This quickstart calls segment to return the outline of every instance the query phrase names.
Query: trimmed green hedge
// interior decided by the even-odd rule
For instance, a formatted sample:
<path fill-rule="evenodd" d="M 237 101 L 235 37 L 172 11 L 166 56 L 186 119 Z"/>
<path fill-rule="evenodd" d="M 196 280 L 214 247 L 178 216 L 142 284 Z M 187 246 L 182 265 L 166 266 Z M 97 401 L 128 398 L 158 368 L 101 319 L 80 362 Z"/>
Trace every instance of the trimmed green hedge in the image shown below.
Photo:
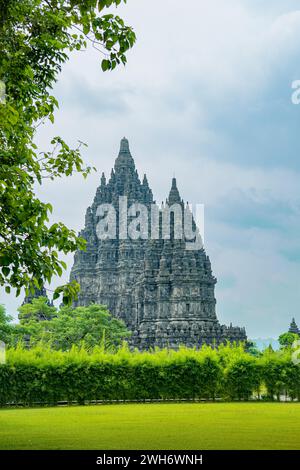
<path fill-rule="evenodd" d="M 254 395 L 258 396 L 264 387 L 269 398 L 273 399 L 284 393 L 299 400 L 300 392 L 300 367 L 292 363 L 289 354 L 269 353 L 260 358 L 256 358 L 244 352 L 242 346 L 231 346 L 227 345 L 215 350 L 205 346 L 199 351 L 183 348 L 178 351 L 159 350 L 152 352 L 131 352 L 125 347 L 114 354 L 104 352 L 99 348 L 95 348 L 91 354 L 83 349 L 74 348 L 68 352 L 52 351 L 39 346 L 29 351 L 19 347 L 7 351 L 7 363 L 0 366 L 0 406 L 12 405 L 55 404 L 61 401 L 83 403 L 98 400 L 108 401 L 115 400 L 178 399 L 209 399 L 222 398 L 228 400 L 247 400 Z"/>

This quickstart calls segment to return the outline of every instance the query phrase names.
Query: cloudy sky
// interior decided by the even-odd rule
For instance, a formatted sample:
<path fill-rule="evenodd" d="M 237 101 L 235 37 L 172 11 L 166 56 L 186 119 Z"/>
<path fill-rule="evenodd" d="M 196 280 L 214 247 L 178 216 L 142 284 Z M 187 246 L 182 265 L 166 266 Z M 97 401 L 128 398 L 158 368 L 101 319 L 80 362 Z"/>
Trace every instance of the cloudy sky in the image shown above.
<path fill-rule="evenodd" d="M 85 181 L 79 176 L 46 184 L 38 191 L 41 198 L 54 204 L 54 218 L 78 230 L 83 226 L 85 210 L 92 200 L 102 172 L 109 173 L 117 154 L 120 140 L 125 134 L 128 140 L 140 174 L 146 172 L 157 202 L 164 199 L 169 191 L 172 176 L 175 172 L 182 197 L 191 203 L 205 203 L 205 243 L 218 282 L 216 290 L 218 316 L 221 322 L 245 326 L 250 337 L 276 337 L 288 328 L 292 315 L 300 322 L 300 183 L 300 141 L 299 137 L 300 107 L 291 103 L 292 82 L 300 78 L 300 13 L 298 1 L 220 0 L 128 0 L 128 5 L 117 10 L 135 30 L 138 37 L 137 44 L 128 55 L 128 65 L 105 74 L 101 73 L 99 53 L 91 48 L 86 52 L 74 53 L 64 69 L 54 90 L 61 105 L 54 124 L 43 127 L 37 139 L 42 151 L 46 150 L 52 136 L 61 135 L 71 144 L 76 145 L 77 138 L 89 144 L 84 153 L 87 162 L 96 166 L 99 170 Z M 19 301 L 3 294 L 2 301 L 11 313 L 15 313 Z"/>

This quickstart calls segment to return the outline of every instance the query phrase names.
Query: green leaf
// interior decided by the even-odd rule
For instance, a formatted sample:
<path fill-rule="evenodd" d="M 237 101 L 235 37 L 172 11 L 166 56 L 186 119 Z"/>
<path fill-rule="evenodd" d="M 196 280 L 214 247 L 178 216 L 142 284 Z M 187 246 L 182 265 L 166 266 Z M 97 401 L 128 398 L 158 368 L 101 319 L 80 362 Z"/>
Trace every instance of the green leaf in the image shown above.
<path fill-rule="evenodd" d="M 5 276 L 8 276 L 10 272 L 10 268 L 8 267 L 2 267 L 2 271 Z"/>
<path fill-rule="evenodd" d="M 103 71 L 107 71 L 110 67 L 110 61 L 106 59 L 103 59 L 101 65 Z"/>

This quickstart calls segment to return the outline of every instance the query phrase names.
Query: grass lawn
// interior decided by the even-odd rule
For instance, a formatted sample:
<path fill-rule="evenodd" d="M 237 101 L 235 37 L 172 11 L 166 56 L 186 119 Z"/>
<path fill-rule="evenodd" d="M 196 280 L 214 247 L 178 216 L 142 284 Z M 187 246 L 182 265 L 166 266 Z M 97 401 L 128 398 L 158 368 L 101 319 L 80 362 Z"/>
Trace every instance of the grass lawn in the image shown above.
<path fill-rule="evenodd" d="M 162 449 L 181 449 L 300 449 L 300 404 L 282 403 L 237 403 L 167 404 L 135 404 L 84 406 L 26 409 L 0 409 L 0 449 L 127 449 L 149 450 Z"/>

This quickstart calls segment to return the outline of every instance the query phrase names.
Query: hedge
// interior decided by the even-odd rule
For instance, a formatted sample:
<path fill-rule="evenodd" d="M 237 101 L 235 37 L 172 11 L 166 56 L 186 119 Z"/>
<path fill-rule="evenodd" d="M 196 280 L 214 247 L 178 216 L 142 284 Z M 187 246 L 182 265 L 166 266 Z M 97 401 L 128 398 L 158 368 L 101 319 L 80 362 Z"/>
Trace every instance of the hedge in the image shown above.
<path fill-rule="evenodd" d="M 199 350 L 182 348 L 178 351 L 158 350 L 151 352 L 130 352 L 125 346 L 115 354 L 105 352 L 97 347 L 91 353 L 82 348 L 73 348 L 69 352 L 53 351 L 40 346 L 30 350 L 25 350 L 19 347 L 7 351 L 7 363 L 0 365 L 0 406 L 14 405 L 55 404 L 62 402 L 82 404 L 93 401 L 134 400 L 160 399 L 165 400 L 194 399 L 211 399 L 222 398 L 228 400 L 247 400 L 256 395 L 265 387 L 269 398 L 279 397 L 283 393 L 299 401 L 300 391 L 300 367 L 292 363 L 288 354 L 282 355 L 274 353 L 257 358 L 245 353 L 242 347 L 226 345 L 216 350 L 206 346 Z"/>

